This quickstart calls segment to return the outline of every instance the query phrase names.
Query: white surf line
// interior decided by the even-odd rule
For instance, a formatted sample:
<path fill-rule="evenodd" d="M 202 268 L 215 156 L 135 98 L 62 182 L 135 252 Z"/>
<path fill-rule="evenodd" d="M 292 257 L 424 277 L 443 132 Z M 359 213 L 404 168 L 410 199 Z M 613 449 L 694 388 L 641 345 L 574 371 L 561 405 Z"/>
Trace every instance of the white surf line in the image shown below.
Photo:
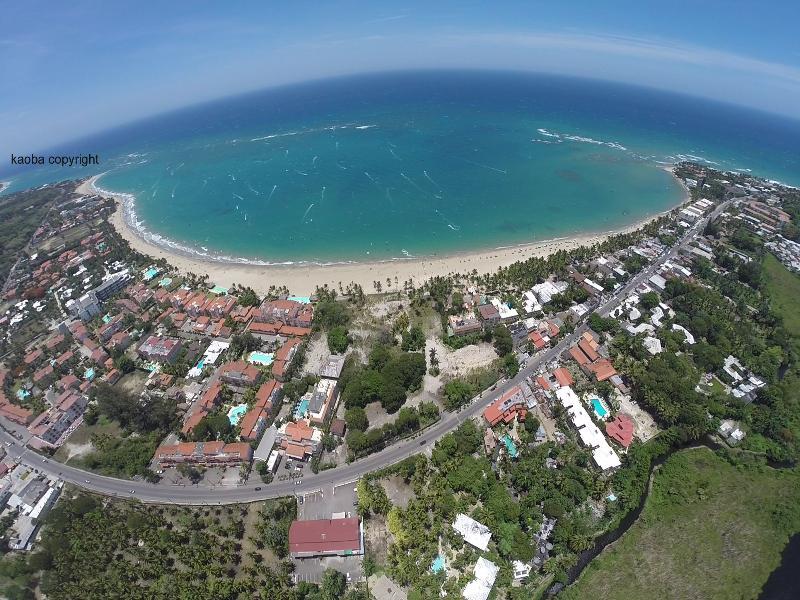
<path fill-rule="evenodd" d="M 175 198 L 175 192 L 178 186 L 176 185 L 173 189 L 171 193 L 171 197 L 174 198 Z"/>
<path fill-rule="evenodd" d="M 484 168 L 503 174 L 507 174 L 507 170 L 500 169 L 484 164 L 476 162 L 466 159 L 462 158 L 461 160 L 470 164 Z"/>
<path fill-rule="evenodd" d="M 368 172 L 364 171 L 364 173 L 373 183 L 377 185 L 378 183 Z"/>
<path fill-rule="evenodd" d="M 389 147 L 389 151 L 394 158 L 398 160 L 402 161 L 402 160 L 394 151 L 391 147 Z"/>
<path fill-rule="evenodd" d="M 295 172 L 299 174 L 304 176 L 308 176 L 308 173 L 300 171 L 296 169 L 295 168 Z"/>
<path fill-rule="evenodd" d="M 257 195 L 259 195 L 262 193 L 252 187 L 252 185 L 248 184 L 248 186 L 249 190 Z"/>
<path fill-rule="evenodd" d="M 269 202 L 274 194 L 279 185 L 275 184 L 272 189 L 268 197 L 267 202 Z"/>
<path fill-rule="evenodd" d="M 235 193 L 231 194 L 236 198 L 243 201 L 246 200 L 243 197 Z"/>
<path fill-rule="evenodd" d="M 315 203 L 311 203 L 306 210 L 301 220 L 301 222 L 305 222 L 305 220 L 309 213 L 312 208 L 313 208 L 314 204 Z"/>
<path fill-rule="evenodd" d="M 321 192 L 321 197 L 320 202 L 321 204 L 324 200 L 326 188 L 326 186 L 323 186 Z"/>
<path fill-rule="evenodd" d="M 319 156 L 315 155 L 312 160 L 312 168 L 315 167 L 316 163 L 318 159 L 318 157 Z"/>

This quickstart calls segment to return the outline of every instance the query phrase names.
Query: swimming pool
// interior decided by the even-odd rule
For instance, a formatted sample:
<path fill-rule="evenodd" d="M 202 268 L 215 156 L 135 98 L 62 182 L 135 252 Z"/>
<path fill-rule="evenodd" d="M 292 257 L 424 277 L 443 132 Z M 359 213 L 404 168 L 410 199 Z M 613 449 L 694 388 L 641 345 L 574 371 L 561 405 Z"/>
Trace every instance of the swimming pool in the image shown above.
<path fill-rule="evenodd" d="M 210 291 L 210 293 L 212 293 L 216 295 L 226 295 L 228 291 L 228 288 L 222 287 L 218 285 L 215 285 Z"/>
<path fill-rule="evenodd" d="M 86 369 L 84 374 L 84 378 L 87 380 L 91 380 L 95 377 L 95 372 L 94 368 L 89 367 L 91 368 Z"/>
<path fill-rule="evenodd" d="M 506 433 L 501 439 L 505 445 L 509 454 L 510 458 L 516 458 L 519 453 L 517 448 L 514 442 L 511 437 Z"/>
<path fill-rule="evenodd" d="M 248 408 L 248 404 L 240 404 L 230 409 L 227 414 L 230 424 L 233 426 L 237 425 L 243 415 L 247 412 Z"/>
<path fill-rule="evenodd" d="M 287 299 L 293 301 L 305 304 L 309 304 L 310 302 L 310 297 L 306 296 L 288 296 Z"/>
<path fill-rule="evenodd" d="M 605 419 L 608 413 L 608 411 L 605 407 L 602 402 L 599 398 L 592 398 L 591 401 L 592 406 L 595 413 L 600 419 Z"/>
<path fill-rule="evenodd" d="M 144 272 L 143 276 L 145 281 L 148 281 L 155 277 L 159 272 L 159 269 L 152 267 L 150 267 Z"/>
<path fill-rule="evenodd" d="M 161 287 L 167 287 L 173 282 L 172 278 L 167 277 L 163 277 L 158 283 Z"/>
<path fill-rule="evenodd" d="M 307 411 L 308 411 L 309 401 L 306 397 L 300 400 L 300 402 L 295 410 L 294 415 L 295 419 L 299 419 L 306 415 Z"/>
<path fill-rule="evenodd" d="M 444 570 L 445 566 L 445 561 L 444 556 L 438 555 L 433 561 L 431 567 L 431 571 L 434 573 L 438 573 Z"/>
<path fill-rule="evenodd" d="M 17 390 L 16 395 L 19 400 L 23 400 L 31 395 L 29 391 L 22 388 L 21 388 Z"/>
<path fill-rule="evenodd" d="M 112 317 L 108 314 L 107 314 L 102 317 L 103 324 L 104 323 L 106 324 L 112 320 Z"/>
<path fill-rule="evenodd" d="M 270 353 L 266 353 L 258 351 L 253 351 L 248 355 L 247 360 L 252 363 L 261 365 L 266 366 L 272 364 L 274 355 Z"/>

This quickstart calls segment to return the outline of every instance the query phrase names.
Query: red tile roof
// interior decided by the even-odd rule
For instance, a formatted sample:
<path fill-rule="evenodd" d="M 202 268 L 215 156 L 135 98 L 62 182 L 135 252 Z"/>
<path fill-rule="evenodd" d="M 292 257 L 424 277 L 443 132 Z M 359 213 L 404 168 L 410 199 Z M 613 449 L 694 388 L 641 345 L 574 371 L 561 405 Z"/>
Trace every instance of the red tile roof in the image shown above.
<path fill-rule="evenodd" d="M 569 372 L 566 368 L 562 367 L 555 370 L 553 374 L 561 387 L 568 386 L 574 384 L 574 380 Z"/>
<path fill-rule="evenodd" d="M 587 340 L 583 338 L 581 338 L 578 343 L 578 345 L 583 352 L 591 362 L 596 361 L 600 356 L 597 352 Z"/>
<path fill-rule="evenodd" d="M 606 424 L 606 431 L 609 437 L 621 444 L 624 448 L 628 448 L 632 442 L 634 430 L 634 422 L 626 415 L 620 413 L 611 421 Z"/>
<path fill-rule="evenodd" d="M 602 359 L 590 365 L 589 364 L 589 369 L 593 372 L 598 382 L 603 381 L 617 374 L 617 373 L 612 364 L 606 359 Z"/>
<path fill-rule="evenodd" d="M 578 346 L 573 346 L 569 348 L 569 353 L 572 357 L 578 364 L 582 366 L 590 362 L 588 358 L 582 351 Z"/>
<path fill-rule="evenodd" d="M 289 546 L 291 554 L 304 554 L 308 555 L 330 553 L 357 553 L 361 551 L 361 544 L 360 523 L 357 517 L 341 519 L 329 520 L 297 521 L 292 522 L 289 531 Z"/>

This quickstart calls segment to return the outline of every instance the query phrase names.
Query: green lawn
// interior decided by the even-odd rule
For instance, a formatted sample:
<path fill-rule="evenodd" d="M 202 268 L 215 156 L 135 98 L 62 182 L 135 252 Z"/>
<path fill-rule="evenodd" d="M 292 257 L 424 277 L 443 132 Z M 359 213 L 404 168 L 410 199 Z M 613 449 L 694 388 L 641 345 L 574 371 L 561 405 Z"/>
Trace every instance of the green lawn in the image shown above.
<path fill-rule="evenodd" d="M 772 308 L 783 317 L 784 325 L 795 341 L 796 348 L 800 353 L 800 277 L 786 269 L 772 254 L 766 254 L 763 264 L 766 292 L 770 299 Z"/>
<path fill-rule="evenodd" d="M 589 565 L 577 582 L 560 596 L 568 600 L 587 598 L 621 599 L 640 598 L 756 598 L 769 575 L 779 565 L 781 552 L 791 532 L 800 528 L 800 509 L 796 506 L 800 493 L 800 478 L 797 471 L 778 471 L 763 467 L 734 467 L 707 449 L 681 451 L 670 458 L 661 468 L 655 478 L 652 492 L 638 521 L 613 545 L 607 549 Z"/>

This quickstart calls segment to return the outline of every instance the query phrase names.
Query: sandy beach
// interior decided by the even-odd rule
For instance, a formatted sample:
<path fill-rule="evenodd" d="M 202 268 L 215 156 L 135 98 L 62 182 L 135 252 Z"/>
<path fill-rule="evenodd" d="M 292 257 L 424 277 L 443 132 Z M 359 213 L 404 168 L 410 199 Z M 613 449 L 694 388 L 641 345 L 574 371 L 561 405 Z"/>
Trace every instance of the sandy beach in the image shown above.
<path fill-rule="evenodd" d="M 165 259 L 180 271 L 198 274 L 208 274 L 210 282 L 226 287 L 235 283 L 253 288 L 256 292 L 263 293 L 271 286 L 286 286 L 293 294 L 306 295 L 313 293 L 316 287 L 326 285 L 334 289 L 352 282 L 360 284 L 366 293 L 374 293 L 373 282 L 380 280 L 383 290 L 394 289 L 395 277 L 402 288 L 404 282 L 410 279 L 417 285 L 434 276 L 470 272 L 474 269 L 483 274 L 535 256 L 546 256 L 560 250 L 570 250 L 580 246 L 589 246 L 603 241 L 613 234 L 633 231 L 661 215 L 653 215 L 647 219 L 618 230 L 595 234 L 588 234 L 479 252 L 470 252 L 430 258 L 332 265 L 313 265 L 262 266 L 208 260 L 172 249 L 163 248 L 143 238 L 126 220 L 122 204 L 125 200 L 124 194 L 112 194 L 99 189 L 95 185 L 101 174 L 89 179 L 77 188 L 75 192 L 88 195 L 95 194 L 113 197 L 117 202 L 117 209 L 108 220 L 131 247 L 144 254 Z M 391 289 L 386 286 L 386 278 L 391 279 Z M 688 188 L 687 193 L 681 204 L 688 198 Z"/>

